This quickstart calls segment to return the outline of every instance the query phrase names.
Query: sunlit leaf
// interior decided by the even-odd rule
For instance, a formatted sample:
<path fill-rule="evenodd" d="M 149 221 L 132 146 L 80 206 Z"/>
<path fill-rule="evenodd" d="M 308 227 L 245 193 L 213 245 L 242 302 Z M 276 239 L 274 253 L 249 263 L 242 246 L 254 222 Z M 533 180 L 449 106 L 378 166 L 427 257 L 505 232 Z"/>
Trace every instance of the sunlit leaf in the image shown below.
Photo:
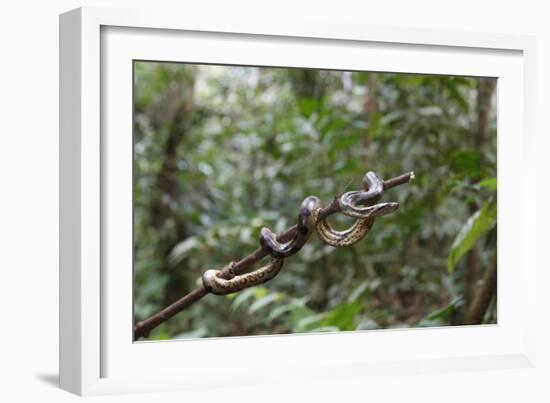
<path fill-rule="evenodd" d="M 305 313 L 307 309 L 305 305 L 306 300 L 302 299 L 293 298 L 290 303 L 280 305 L 271 310 L 268 316 L 268 320 L 271 321 L 286 313 L 291 312 L 295 312 L 300 311 Z"/>
<path fill-rule="evenodd" d="M 231 305 L 234 310 L 239 308 L 244 302 L 251 298 L 254 298 L 254 295 L 256 291 L 253 286 L 252 288 L 248 288 L 238 293 L 238 294 L 233 301 L 232 305 Z"/>
<path fill-rule="evenodd" d="M 281 300 L 281 295 L 277 293 L 271 293 L 262 298 L 258 299 L 249 307 L 248 311 L 251 315 L 252 314 L 266 306 L 274 302 Z"/>
<path fill-rule="evenodd" d="M 311 315 L 301 319 L 296 325 L 297 330 L 300 331 L 306 331 L 306 330 L 314 328 L 321 324 L 326 315 L 324 313 L 320 313 L 320 314 Z"/>
<path fill-rule="evenodd" d="M 197 237 L 191 236 L 176 245 L 173 249 L 169 256 L 169 263 L 172 267 L 176 265 L 189 255 L 192 250 L 198 248 L 201 244 Z"/>
<path fill-rule="evenodd" d="M 360 312 L 361 308 L 360 304 L 356 303 L 346 303 L 339 306 L 328 313 L 325 318 L 322 322 L 322 326 L 335 326 L 342 330 L 355 330 L 356 324 L 354 318 Z"/>
<path fill-rule="evenodd" d="M 308 98 L 303 98 L 299 99 L 298 104 L 300 111 L 303 116 L 309 117 L 318 107 L 318 101 L 314 99 Z"/>
<path fill-rule="evenodd" d="M 294 308 L 293 304 L 287 304 L 279 306 L 278 306 L 271 310 L 268 316 L 268 321 L 272 321 L 277 318 L 284 314 L 289 312 L 294 309 Z"/>
<path fill-rule="evenodd" d="M 493 191 L 496 191 L 497 189 L 497 179 L 495 178 L 487 178 L 479 182 L 479 186 L 481 186 L 489 189 Z"/>
<path fill-rule="evenodd" d="M 456 237 L 452 245 L 449 255 L 448 254 L 447 266 L 449 273 L 453 272 L 455 266 L 462 256 L 469 251 L 480 237 L 488 231 L 495 225 L 497 216 L 497 208 L 496 203 L 492 202 L 483 205 L 483 207 L 472 215 L 466 222 Z"/>

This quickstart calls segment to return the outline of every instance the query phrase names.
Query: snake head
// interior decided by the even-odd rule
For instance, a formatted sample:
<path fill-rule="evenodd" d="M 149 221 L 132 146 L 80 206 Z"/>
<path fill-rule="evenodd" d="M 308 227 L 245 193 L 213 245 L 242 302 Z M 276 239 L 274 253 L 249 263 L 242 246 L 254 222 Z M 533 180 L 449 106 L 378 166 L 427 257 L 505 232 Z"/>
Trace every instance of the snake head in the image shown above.
<path fill-rule="evenodd" d="M 397 210 L 399 206 L 399 203 L 395 202 L 387 202 L 383 203 L 380 203 L 373 206 L 372 207 L 373 209 L 370 215 L 373 217 L 376 217 L 386 215 L 391 213 Z"/>
<path fill-rule="evenodd" d="M 371 171 L 368 171 L 364 176 L 362 180 L 362 183 L 365 190 L 382 192 L 383 190 L 383 181 L 375 172 Z"/>
<path fill-rule="evenodd" d="M 341 198 L 343 204 L 358 205 L 372 205 L 381 199 L 384 188 L 384 182 L 376 173 L 369 171 L 363 176 L 362 183 L 364 190 L 362 191 L 353 191 L 345 193 Z"/>

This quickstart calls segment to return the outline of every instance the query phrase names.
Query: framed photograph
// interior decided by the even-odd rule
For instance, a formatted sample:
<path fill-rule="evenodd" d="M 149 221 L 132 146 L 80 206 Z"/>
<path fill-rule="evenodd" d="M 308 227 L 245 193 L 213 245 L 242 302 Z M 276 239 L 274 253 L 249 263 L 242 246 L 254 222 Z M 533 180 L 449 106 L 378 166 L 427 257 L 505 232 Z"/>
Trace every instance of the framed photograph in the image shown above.
<path fill-rule="evenodd" d="M 368 27 L 307 21 L 302 24 L 243 21 L 239 24 L 157 12 L 84 8 L 60 16 L 60 381 L 62 388 L 81 395 L 88 395 L 293 382 L 293 378 L 337 381 L 383 373 L 389 374 L 528 367 L 534 360 L 534 323 L 524 314 L 533 310 L 535 282 L 534 243 L 528 240 L 537 222 L 525 194 L 535 192 L 530 119 L 534 79 L 534 40 L 526 36 Z"/>

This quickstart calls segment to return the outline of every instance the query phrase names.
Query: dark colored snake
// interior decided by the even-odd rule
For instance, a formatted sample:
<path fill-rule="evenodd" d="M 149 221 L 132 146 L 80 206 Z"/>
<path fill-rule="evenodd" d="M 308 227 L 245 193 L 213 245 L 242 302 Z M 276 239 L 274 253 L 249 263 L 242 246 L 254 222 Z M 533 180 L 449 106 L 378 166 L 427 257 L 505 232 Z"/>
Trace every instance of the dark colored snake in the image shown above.
<path fill-rule="evenodd" d="M 261 229 L 260 236 L 260 243 L 262 248 L 272 256 L 278 258 L 285 258 L 293 255 L 301 249 L 314 231 L 317 217 L 315 212 L 322 208 L 322 202 L 315 196 L 308 196 L 302 203 L 298 217 L 296 231 L 292 239 L 287 242 L 283 243 L 277 241 L 276 236 L 272 231 L 265 227 Z"/>
<path fill-rule="evenodd" d="M 275 277 L 283 267 L 283 259 L 293 255 L 301 249 L 315 229 L 321 240 L 330 245 L 338 247 L 352 245 L 361 240 L 369 232 L 373 225 L 376 217 L 388 214 L 396 210 L 400 205 L 394 202 L 376 203 L 381 198 L 384 188 L 384 182 L 373 172 L 368 172 L 363 179 L 363 185 L 365 190 L 346 192 L 338 200 L 340 209 L 343 214 L 356 218 L 355 223 L 348 229 L 341 231 L 334 230 L 325 219 L 319 219 L 319 213 L 324 207 L 322 202 L 317 196 L 309 196 L 303 201 L 299 211 L 296 229 L 293 237 L 287 242 L 279 242 L 273 232 L 265 227 L 260 230 L 260 242 L 262 249 L 271 255 L 272 259 L 269 264 L 249 273 L 239 275 L 235 275 L 232 262 L 225 270 L 208 270 L 202 274 L 203 285 L 207 291 L 217 295 L 224 295 L 234 293 L 250 287 L 264 283 Z M 227 278 L 221 277 L 224 271 L 228 273 Z"/>
<path fill-rule="evenodd" d="M 381 216 L 395 211 L 398 207 L 398 203 L 385 203 L 373 204 L 381 198 L 384 188 L 384 181 L 375 173 L 370 171 L 365 174 L 362 181 L 365 191 L 352 191 L 344 193 L 339 199 L 339 203 L 342 213 L 349 216 L 357 218 L 366 218 L 370 216 Z M 368 204 L 365 206 L 359 206 L 362 204 Z"/>
<path fill-rule="evenodd" d="M 234 262 L 231 263 L 228 269 L 230 279 L 225 279 L 221 277 L 222 270 L 217 270 L 211 269 L 204 272 L 202 276 L 202 281 L 206 290 L 216 295 L 224 295 L 234 293 L 250 287 L 264 283 L 275 277 L 279 272 L 283 265 L 283 259 L 273 259 L 270 263 L 252 272 L 240 275 L 236 275 L 232 269 Z"/>
<path fill-rule="evenodd" d="M 334 230 L 325 219 L 318 221 L 318 214 L 320 210 L 315 211 L 316 228 L 319 238 L 326 243 L 334 247 L 348 246 L 352 245 L 359 241 L 369 232 L 373 225 L 376 217 L 388 214 L 394 211 L 399 207 L 399 203 L 391 202 L 373 204 L 381 198 L 384 189 L 383 181 L 373 172 L 368 172 L 363 179 L 363 185 L 366 190 L 362 191 L 353 191 L 345 193 L 338 199 L 339 205 L 342 213 L 357 219 L 351 227 L 343 231 Z M 367 203 L 372 205 L 359 206 Z"/>

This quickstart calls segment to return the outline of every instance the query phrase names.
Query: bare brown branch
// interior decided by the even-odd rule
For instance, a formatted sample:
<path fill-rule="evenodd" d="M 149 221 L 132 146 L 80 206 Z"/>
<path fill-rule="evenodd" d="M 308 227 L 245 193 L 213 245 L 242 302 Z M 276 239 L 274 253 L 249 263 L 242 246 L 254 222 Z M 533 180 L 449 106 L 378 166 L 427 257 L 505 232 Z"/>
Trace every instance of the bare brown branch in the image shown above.
<path fill-rule="evenodd" d="M 152 330 L 175 315 L 199 300 L 207 294 L 205 287 L 199 287 L 184 296 L 172 304 L 150 317 L 136 324 L 134 328 L 134 339 L 137 340 L 142 337 L 147 337 Z M 249 268 L 262 259 L 267 256 L 267 252 L 259 248 L 236 263 L 233 267 L 235 274 L 242 274 Z M 409 182 L 414 178 L 414 172 L 409 172 L 384 181 L 384 191 Z M 336 197 L 319 213 L 319 218 L 323 219 L 340 211 L 338 200 Z M 286 242 L 292 238 L 296 230 L 296 226 L 293 226 L 277 235 L 278 242 Z M 225 270 L 221 275 L 226 278 L 229 273 Z"/>

